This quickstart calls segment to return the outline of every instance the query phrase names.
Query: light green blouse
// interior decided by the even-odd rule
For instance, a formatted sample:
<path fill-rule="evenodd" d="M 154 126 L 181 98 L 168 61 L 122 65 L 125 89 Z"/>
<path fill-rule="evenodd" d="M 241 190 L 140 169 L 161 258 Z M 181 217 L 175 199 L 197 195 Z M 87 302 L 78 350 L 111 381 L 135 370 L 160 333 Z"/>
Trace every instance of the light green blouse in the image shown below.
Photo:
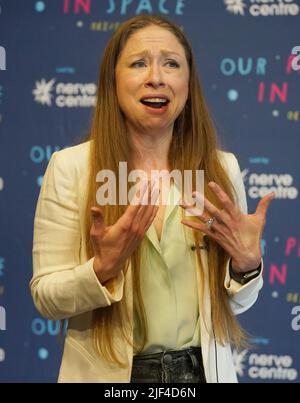
<path fill-rule="evenodd" d="M 141 287 L 148 325 L 148 340 L 142 352 L 144 354 L 186 348 L 193 346 L 200 346 L 200 334 L 197 277 L 196 276 L 196 252 L 191 249 L 194 244 L 193 231 L 181 225 L 182 209 L 178 204 L 181 196 L 176 186 L 171 186 L 165 213 L 160 243 L 153 223 L 149 228 L 143 243 L 141 263 Z M 138 326 L 134 325 L 134 339 L 138 337 Z"/>

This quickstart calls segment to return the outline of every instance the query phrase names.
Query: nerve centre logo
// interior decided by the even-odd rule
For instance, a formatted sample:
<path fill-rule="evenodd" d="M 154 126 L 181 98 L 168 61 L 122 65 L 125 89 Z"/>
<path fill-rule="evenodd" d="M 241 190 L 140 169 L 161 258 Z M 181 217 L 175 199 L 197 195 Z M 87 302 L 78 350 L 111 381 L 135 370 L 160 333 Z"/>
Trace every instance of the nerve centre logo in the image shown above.
<path fill-rule="evenodd" d="M 50 107 L 55 106 L 59 108 L 80 108 L 93 107 L 96 102 L 96 92 L 97 88 L 94 83 L 78 83 L 70 82 L 66 83 L 62 82 L 57 82 L 55 78 L 48 80 L 44 78 L 35 82 L 35 87 L 32 92 L 34 96 L 34 100 L 41 105 Z"/>
<path fill-rule="evenodd" d="M 224 3 L 228 12 L 237 15 L 242 16 L 249 15 L 253 17 L 284 16 L 298 16 L 300 13 L 300 9 L 299 5 L 296 0 L 235 0 L 224 0 Z"/>
<path fill-rule="evenodd" d="M 299 192 L 297 188 L 294 184 L 294 179 L 292 175 L 288 173 L 275 174 L 269 173 L 261 173 L 251 172 L 250 169 L 244 169 L 242 172 L 243 180 L 244 180 L 248 195 L 252 199 L 257 199 L 263 197 L 270 192 L 275 192 L 275 198 L 280 199 L 294 200 L 298 198 Z"/>
<path fill-rule="evenodd" d="M 233 354 L 235 367 L 238 377 L 241 379 L 247 376 L 254 381 L 262 380 L 267 381 L 289 381 L 291 382 L 297 380 L 298 376 L 298 372 L 296 368 L 294 368 L 294 361 L 292 356 L 288 355 L 263 354 L 251 353 L 247 350 L 245 350 L 238 352 L 234 349 Z"/>

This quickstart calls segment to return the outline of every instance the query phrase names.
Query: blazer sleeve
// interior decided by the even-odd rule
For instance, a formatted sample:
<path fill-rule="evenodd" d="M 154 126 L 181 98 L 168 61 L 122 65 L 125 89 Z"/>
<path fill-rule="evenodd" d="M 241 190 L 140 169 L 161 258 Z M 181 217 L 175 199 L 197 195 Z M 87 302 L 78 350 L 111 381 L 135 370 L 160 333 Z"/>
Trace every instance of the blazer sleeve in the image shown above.
<path fill-rule="evenodd" d="M 94 309 L 108 306 L 122 299 L 123 293 L 124 277 L 122 272 L 110 286 L 103 287 L 99 281 L 93 269 L 93 258 L 83 263 L 80 260 L 81 233 L 80 228 L 80 215 L 78 199 L 79 187 L 74 162 L 65 157 L 65 149 L 52 155 L 46 171 L 37 204 L 34 223 L 33 250 L 33 277 L 30 283 L 31 292 L 36 307 L 42 315 L 50 319 L 57 320 L 65 319 Z"/>
<path fill-rule="evenodd" d="M 250 281 L 246 284 L 242 285 L 231 278 L 229 272 L 229 261 L 228 261 L 224 285 L 230 298 L 230 304 L 234 313 L 239 314 L 249 309 L 257 300 L 259 292 L 263 285 L 263 279 L 262 275 L 263 271 L 263 260 L 261 263 L 261 272 L 259 276 Z M 227 154 L 226 163 L 226 168 L 232 183 L 235 191 L 235 201 L 243 213 L 247 213 L 247 205 L 246 194 L 242 176 L 238 162 L 235 156 L 231 154 Z"/>

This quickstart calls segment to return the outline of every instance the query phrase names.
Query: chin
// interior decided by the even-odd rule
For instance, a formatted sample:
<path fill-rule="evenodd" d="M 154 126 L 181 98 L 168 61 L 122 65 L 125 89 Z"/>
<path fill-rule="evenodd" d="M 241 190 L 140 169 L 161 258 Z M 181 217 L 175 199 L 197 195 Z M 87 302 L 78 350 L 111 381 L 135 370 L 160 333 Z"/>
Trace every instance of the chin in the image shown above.
<path fill-rule="evenodd" d="M 168 128 L 171 126 L 167 124 L 163 124 L 156 122 L 154 122 L 151 124 L 143 126 L 143 130 L 146 132 L 151 132 L 159 130 L 159 131 L 168 130 Z"/>

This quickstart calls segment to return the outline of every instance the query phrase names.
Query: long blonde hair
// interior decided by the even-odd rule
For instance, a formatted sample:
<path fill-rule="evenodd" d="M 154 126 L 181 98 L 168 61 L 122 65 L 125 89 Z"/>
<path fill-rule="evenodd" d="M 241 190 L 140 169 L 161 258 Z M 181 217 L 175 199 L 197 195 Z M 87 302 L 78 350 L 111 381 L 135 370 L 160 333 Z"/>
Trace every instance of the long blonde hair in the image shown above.
<path fill-rule="evenodd" d="M 119 106 L 116 91 L 115 68 L 121 52 L 130 36 L 139 30 L 151 25 L 159 26 L 173 33 L 184 48 L 189 68 L 189 94 L 185 107 L 175 122 L 172 140 L 169 151 L 169 164 L 171 169 L 178 169 L 182 172 L 187 169 L 195 171 L 200 169 L 205 171 L 205 194 L 210 201 L 219 207 L 219 202 L 207 186 L 208 181 L 214 181 L 221 185 L 230 198 L 234 199 L 232 185 L 219 159 L 215 131 L 205 101 L 197 73 L 197 69 L 191 46 L 182 31 L 176 25 L 161 16 L 137 16 L 122 24 L 110 40 L 105 50 L 100 70 L 98 86 L 97 102 L 94 113 L 89 138 L 91 146 L 89 170 L 88 196 L 85 221 L 87 255 L 92 258 L 93 252 L 89 238 L 91 225 L 90 208 L 96 204 L 96 173 L 103 169 L 109 169 L 115 172 L 118 181 L 118 165 L 120 161 L 128 161 L 128 170 L 132 169 L 130 161 L 131 147 L 126 132 L 125 121 Z M 224 285 L 225 269 L 228 257 L 224 250 L 215 242 L 210 239 L 208 250 L 209 278 L 209 286 L 212 303 L 212 320 L 216 340 L 220 343 L 232 342 L 239 345 L 243 339 L 244 335 L 232 312 Z M 122 366 L 126 365 L 118 353 L 114 340 L 117 335 L 121 335 L 131 344 L 128 331 L 129 317 L 127 300 L 125 294 L 122 300 L 107 307 L 98 309 L 93 312 L 92 334 L 95 349 L 107 361 Z M 134 314 L 141 330 L 139 341 L 134 347 L 137 352 L 142 350 L 147 340 L 147 323 L 140 285 L 140 267 L 141 247 L 138 247 L 124 267 L 124 274 L 131 262 L 134 303 Z M 113 225 L 125 211 L 125 206 L 105 206 L 104 210 L 105 224 Z M 197 252 L 201 282 L 200 286 L 203 292 L 204 275 L 200 254 Z M 197 243 L 201 242 L 201 236 L 195 232 L 194 236 Z"/>

